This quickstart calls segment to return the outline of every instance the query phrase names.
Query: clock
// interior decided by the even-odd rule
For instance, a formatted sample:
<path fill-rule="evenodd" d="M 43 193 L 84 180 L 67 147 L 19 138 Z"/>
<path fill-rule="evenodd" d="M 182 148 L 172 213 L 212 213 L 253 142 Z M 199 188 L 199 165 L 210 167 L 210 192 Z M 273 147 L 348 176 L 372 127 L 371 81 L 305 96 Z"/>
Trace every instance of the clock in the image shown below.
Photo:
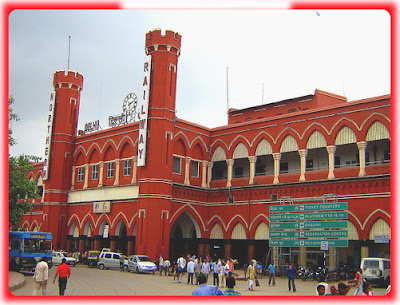
<path fill-rule="evenodd" d="M 123 104 L 123 111 L 125 114 L 127 118 L 127 122 L 130 122 L 134 120 L 135 116 L 138 99 L 136 95 L 133 93 L 129 93 L 125 98 Z"/>

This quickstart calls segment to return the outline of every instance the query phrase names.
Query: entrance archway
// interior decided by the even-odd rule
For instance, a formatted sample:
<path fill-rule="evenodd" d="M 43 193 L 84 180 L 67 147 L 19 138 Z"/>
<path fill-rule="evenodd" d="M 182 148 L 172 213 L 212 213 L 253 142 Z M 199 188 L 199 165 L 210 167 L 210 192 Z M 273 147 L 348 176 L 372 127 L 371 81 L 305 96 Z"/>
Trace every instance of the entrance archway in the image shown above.
<path fill-rule="evenodd" d="M 199 226 L 197 222 L 189 212 L 185 212 L 179 216 L 172 226 L 170 234 L 170 244 L 169 259 L 175 260 L 180 256 L 189 254 L 198 256 L 198 248 L 199 240 L 201 237 L 201 232 Z"/>

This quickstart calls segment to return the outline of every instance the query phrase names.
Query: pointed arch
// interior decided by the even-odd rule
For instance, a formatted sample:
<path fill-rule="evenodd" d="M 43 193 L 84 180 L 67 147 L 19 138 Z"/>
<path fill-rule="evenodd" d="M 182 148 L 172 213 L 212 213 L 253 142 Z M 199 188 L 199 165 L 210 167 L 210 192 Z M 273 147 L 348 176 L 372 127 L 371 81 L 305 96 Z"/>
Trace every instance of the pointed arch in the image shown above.
<path fill-rule="evenodd" d="M 322 148 L 327 146 L 327 143 L 325 138 L 320 131 L 316 130 L 310 135 L 306 145 L 306 149 L 311 149 Z"/>
<path fill-rule="evenodd" d="M 243 226 L 239 221 L 235 226 L 232 231 L 231 238 L 232 239 L 240 239 L 244 240 L 247 239 L 247 235 L 245 230 Z"/>
<path fill-rule="evenodd" d="M 224 239 L 224 234 L 222 229 L 219 223 L 217 223 L 219 222 L 215 223 L 211 230 L 210 235 L 210 239 Z"/>
<path fill-rule="evenodd" d="M 357 230 L 354 224 L 349 220 L 348 221 L 348 240 L 359 240 L 359 235 Z"/>
<path fill-rule="evenodd" d="M 255 156 L 270 155 L 274 154 L 273 153 L 272 147 L 270 143 L 265 139 L 262 139 L 258 144 L 256 149 Z"/>
<path fill-rule="evenodd" d="M 349 127 L 345 125 L 345 126 L 342 127 L 337 134 L 335 140 L 335 146 L 348 144 L 357 143 L 357 140 L 356 135 L 353 130 Z"/>
<path fill-rule="evenodd" d="M 282 141 L 280 149 L 280 153 L 284 153 L 288 152 L 297 151 L 299 150 L 298 144 L 294 137 L 293 136 L 289 134 L 290 135 L 287 135 L 283 141 Z"/>
<path fill-rule="evenodd" d="M 391 232 L 389 224 L 381 218 L 380 218 L 376 220 L 372 226 L 369 232 L 369 238 L 370 240 L 374 240 L 375 238 L 375 236 L 383 235 L 388 236 L 389 239 L 391 239 Z"/>
<path fill-rule="evenodd" d="M 248 150 L 246 146 L 241 142 L 239 142 L 235 148 L 233 154 L 233 159 L 235 159 L 248 158 L 249 156 Z"/>
<path fill-rule="evenodd" d="M 212 162 L 225 161 L 226 159 L 226 153 L 224 149 L 220 146 L 218 146 L 215 150 L 212 156 L 211 160 Z"/>
<path fill-rule="evenodd" d="M 368 129 L 366 136 L 366 141 L 374 141 L 386 139 L 390 139 L 390 135 L 389 131 L 384 124 L 379 121 L 375 121 Z"/>
<path fill-rule="evenodd" d="M 269 239 L 269 229 L 267 224 L 263 222 L 261 222 L 257 227 L 256 231 L 255 232 L 254 239 L 257 240 L 265 240 Z"/>

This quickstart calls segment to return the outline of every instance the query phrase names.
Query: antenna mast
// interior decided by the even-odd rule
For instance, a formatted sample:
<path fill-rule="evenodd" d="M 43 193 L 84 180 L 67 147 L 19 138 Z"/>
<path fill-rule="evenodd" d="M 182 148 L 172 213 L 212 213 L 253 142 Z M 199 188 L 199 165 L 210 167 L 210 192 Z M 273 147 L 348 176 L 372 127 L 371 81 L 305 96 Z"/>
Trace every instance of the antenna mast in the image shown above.
<path fill-rule="evenodd" d="M 70 62 L 70 48 L 71 36 L 69 36 L 69 40 L 68 55 L 68 62 L 67 69 L 69 72 Z"/>
<path fill-rule="evenodd" d="M 228 125 L 229 123 L 229 95 L 228 80 L 228 71 L 229 67 L 226 67 L 226 78 L 227 84 L 226 82 L 227 94 L 227 115 Z"/>

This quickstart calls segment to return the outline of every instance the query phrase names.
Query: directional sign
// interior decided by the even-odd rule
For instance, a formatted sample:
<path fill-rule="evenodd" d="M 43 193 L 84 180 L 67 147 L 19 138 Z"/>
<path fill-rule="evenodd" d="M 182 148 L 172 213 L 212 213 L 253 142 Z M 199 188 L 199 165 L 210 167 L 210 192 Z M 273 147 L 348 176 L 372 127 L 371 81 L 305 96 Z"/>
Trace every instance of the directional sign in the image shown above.
<path fill-rule="evenodd" d="M 320 248 L 321 246 L 321 242 L 325 242 L 327 243 L 329 247 L 348 247 L 348 240 L 343 239 L 341 240 L 325 240 L 317 239 L 313 240 L 309 239 L 292 239 L 294 240 L 286 239 L 283 239 L 279 240 L 269 240 L 269 246 L 272 247 L 316 247 Z"/>
<path fill-rule="evenodd" d="M 317 231 L 273 231 L 269 233 L 269 237 L 272 239 L 273 238 L 347 238 L 348 236 L 348 231 L 346 230 L 321 230 Z"/>
<path fill-rule="evenodd" d="M 348 217 L 348 212 L 341 212 L 340 211 L 336 212 L 308 213 L 297 213 L 275 214 L 270 214 L 270 221 L 283 221 L 304 220 L 317 220 L 338 219 L 347 219 Z"/>
<path fill-rule="evenodd" d="M 347 228 L 348 224 L 347 220 L 340 220 L 338 221 L 318 221 L 296 222 L 273 222 L 269 223 L 269 229 L 270 231 L 280 229 L 315 229 L 336 228 L 338 229 L 343 228 Z"/>
<path fill-rule="evenodd" d="M 305 212 L 320 211 L 343 210 L 347 210 L 348 206 L 347 202 L 337 202 L 333 203 L 320 203 L 304 204 L 282 205 L 278 205 L 270 206 L 269 208 L 269 212 L 271 213 L 288 212 Z"/>

